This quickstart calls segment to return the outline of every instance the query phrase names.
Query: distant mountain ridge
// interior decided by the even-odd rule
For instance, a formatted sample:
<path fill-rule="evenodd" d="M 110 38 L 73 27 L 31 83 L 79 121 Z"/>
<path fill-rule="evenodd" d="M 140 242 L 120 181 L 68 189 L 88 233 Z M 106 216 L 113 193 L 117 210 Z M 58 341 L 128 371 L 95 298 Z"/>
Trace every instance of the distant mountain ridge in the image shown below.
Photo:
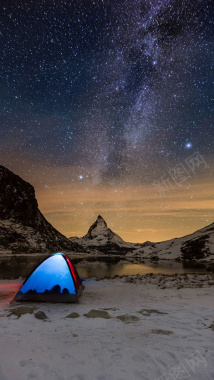
<path fill-rule="evenodd" d="M 214 223 L 198 230 L 193 233 L 180 238 L 176 238 L 161 242 L 157 243 L 151 243 L 146 246 L 140 248 L 135 251 L 133 255 L 139 257 L 154 259 L 170 259 L 190 261 L 207 261 L 214 260 Z"/>
<path fill-rule="evenodd" d="M 109 228 L 108 229 L 107 224 L 103 218 L 99 215 L 96 221 L 90 227 L 87 234 L 81 238 L 70 238 L 70 240 L 76 243 L 84 249 L 91 250 L 96 250 L 103 253 L 116 254 L 123 254 L 135 258 L 157 260 L 162 259 L 185 260 L 190 261 L 197 260 L 214 260 L 214 223 L 184 237 L 171 239 L 163 242 L 155 243 L 147 241 L 144 243 L 130 243 L 126 242 Z"/>
<path fill-rule="evenodd" d="M 69 240 L 59 232 L 47 221 L 38 208 L 38 204 L 35 195 L 35 191 L 33 186 L 3 166 L 0 166 L 0 250 L 8 250 L 14 253 L 25 252 L 45 252 L 61 250 L 71 251 L 74 250 L 78 250 L 78 246 Z"/>

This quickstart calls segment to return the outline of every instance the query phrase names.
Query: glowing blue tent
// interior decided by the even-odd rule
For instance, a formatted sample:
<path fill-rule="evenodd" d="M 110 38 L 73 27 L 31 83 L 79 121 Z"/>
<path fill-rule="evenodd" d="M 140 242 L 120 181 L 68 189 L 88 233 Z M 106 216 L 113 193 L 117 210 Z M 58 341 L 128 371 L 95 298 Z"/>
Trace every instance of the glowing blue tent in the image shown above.
<path fill-rule="evenodd" d="M 77 302 L 83 288 L 82 282 L 75 268 L 68 257 L 65 254 L 57 253 L 50 256 L 43 261 L 32 273 L 25 281 L 13 300 L 18 301 L 25 301 L 54 302 Z"/>

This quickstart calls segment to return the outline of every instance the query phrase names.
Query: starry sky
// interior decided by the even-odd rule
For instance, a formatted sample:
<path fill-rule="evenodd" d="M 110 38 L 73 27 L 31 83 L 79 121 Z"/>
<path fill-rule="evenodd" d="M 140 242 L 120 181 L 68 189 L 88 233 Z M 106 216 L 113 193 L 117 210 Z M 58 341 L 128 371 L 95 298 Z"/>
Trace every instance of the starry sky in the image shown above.
<path fill-rule="evenodd" d="M 1 0 L 0 9 L 0 89 L 0 163 L 33 184 L 41 211 L 54 227 L 67 236 L 82 236 L 100 213 L 105 218 L 109 226 L 125 240 L 143 242 L 147 240 L 160 241 L 185 235 L 214 221 L 214 187 L 213 172 L 214 164 L 213 87 L 214 37 L 214 6 L 212 0 L 36 0 Z"/>

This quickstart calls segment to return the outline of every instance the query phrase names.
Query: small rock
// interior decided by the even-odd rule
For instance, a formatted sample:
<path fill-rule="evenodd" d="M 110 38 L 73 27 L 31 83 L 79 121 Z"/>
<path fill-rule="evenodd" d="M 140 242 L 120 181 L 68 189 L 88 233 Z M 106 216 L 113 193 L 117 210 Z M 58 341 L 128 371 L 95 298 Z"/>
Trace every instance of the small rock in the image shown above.
<path fill-rule="evenodd" d="M 139 321 L 141 319 L 135 316 L 130 315 L 126 314 L 128 315 L 123 315 L 117 316 L 117 319 L 121 320 L 122 322 L 127 324 Z"/>
<path fill-rule="evenodd" d="M 93 309 L 91 310 L 86 314 L 83 315 L 87 317 L 88 318 L 102 318 L 107 319 L 111 318 L 108 312 L 104 310 L 97 310 Z"/>
<path fill-rule="evenodd" d="M 48 318 L 44 312 L 42 311 L 37 311 L 39 312 L 35 313 L 35 318 L 42 320 L 44 320 Z"/>
<path fill-rule="evenodd" d="M 9 315 L 8 313 L 8 317 L 9 317 L 12 315 L 18 316 L 16 317 L 19 318 L 23 315 L 28 314 L 32 314 L 34 310 L 34 308 L 30 307 L 18 307 L 12 310 L 11 311 Z"/>
<path fill-rule="evenodd" d="M 210 327 L 214 332 L 214 323 L 212 323 Z"/>
<path fill-rule="evenodd" d="M 72 313 L 66 316 L 66 318 L 76 318 L 80 317 L 79 313 L 75 312 L 72 312 Z"/>

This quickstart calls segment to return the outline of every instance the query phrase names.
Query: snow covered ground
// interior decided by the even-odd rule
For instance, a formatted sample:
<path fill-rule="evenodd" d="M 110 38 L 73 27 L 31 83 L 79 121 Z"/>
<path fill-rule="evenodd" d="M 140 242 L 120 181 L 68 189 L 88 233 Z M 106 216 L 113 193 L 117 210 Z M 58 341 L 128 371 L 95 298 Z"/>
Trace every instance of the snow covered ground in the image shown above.
<path fill-rule="evenodd" d="M 19 281 L 0 281 L 0 380 L 120 380 L 169 380 L 182 379 L 199 380 L 214 379 L 214 275 L 167 275 L 132 276 L 109 280 L 98 281 L 91 279 L 86 281 L 86 287 L 78 304 L 57 304 L 9 303 L 19 286 Z"/>

